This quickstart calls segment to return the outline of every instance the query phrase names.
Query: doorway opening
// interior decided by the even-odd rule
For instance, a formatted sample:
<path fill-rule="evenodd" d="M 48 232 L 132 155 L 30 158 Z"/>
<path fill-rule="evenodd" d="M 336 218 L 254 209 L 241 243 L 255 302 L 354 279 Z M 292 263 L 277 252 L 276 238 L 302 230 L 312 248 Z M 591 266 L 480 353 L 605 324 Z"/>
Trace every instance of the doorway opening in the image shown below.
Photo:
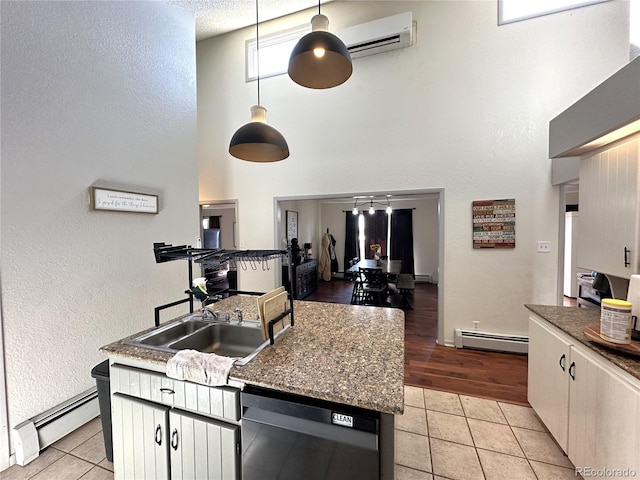
<path fill-rule="evenodd" d="M 274 245 L 286 245 L 287 235 L 286 211 L 296 212 L 298 241 L 299 245 L 305 245 L 312 251 L 315 258 L 319 258 L 323 237 L 328 231 L 335 240 L 335 252 L 338 262 L 337 272 L 332 272 L 332 279 L 344 278 L 345 271 L 350 267 L 345 262 L 346 219 L 353 213 L 355 199 L 370 198 L 388 198 L 392 209 L 413 209 L 414 228 L 413 235 L 414 270 L 416 282 L 428 282 L 437 285 L 437 331 L 436 342 L 442 344 L 444 338 L 443 313 L 444 272 L 442 267 L 444 256 L 444 189 L 427 189 L 416 191 L 356 192 L 350 194 L 274 197 L 275 227 Z"/>
<path fill-rule="evenodd" d="M 200 204 L 200 226 L 200 236 L 198 240 L 198 247 L 210 249 L 219 249 L 232 250 L 237 248 L 237 205 L 235 201 L 227 202 L 206 202 Z M 234 265 L 225 263 L 217 268 L 205 268 L 202 273 L 206 280 L 207 293 L 212 296 L 227 289 L 238 289 L 237 271 Z"/>

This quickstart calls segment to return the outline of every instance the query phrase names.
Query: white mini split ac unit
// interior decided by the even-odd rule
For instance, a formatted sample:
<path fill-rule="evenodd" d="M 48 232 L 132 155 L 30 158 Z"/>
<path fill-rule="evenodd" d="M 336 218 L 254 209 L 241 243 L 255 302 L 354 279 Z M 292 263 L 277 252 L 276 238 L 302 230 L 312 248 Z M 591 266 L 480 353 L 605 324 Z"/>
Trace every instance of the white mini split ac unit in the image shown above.
<path fill-rule="evenodd" d="M 343 42 L 347 47 L 352 58 L 356 58 L 380 53 L 410 46 L 413 42 L 412 12 L 403 13 L 346 28 L 336 34 Z"/>

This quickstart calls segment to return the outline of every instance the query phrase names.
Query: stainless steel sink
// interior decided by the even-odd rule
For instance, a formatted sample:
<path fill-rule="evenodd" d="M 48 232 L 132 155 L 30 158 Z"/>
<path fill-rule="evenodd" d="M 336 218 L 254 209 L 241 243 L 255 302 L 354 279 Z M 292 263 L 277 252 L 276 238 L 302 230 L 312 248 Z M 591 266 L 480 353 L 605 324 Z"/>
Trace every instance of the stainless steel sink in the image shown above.
<path fill-rule="evenodd" d="M 214 321 L 203 320 L 198 316 L 191 316 L 173 322 L 127 341 L 128 344 L 175 353 L 180 350 L 188 349 L 230 357 L 239 357 L 235 364 L 244 365 L 249 361 L 270 342 L 263 341 L 261 330 L 258 324 L 253 322 L 245 322 L 240 325 Z"/>
<path fill-rule="evenodd" d="M 260 329 L 228 324 L 215 323 L 199 330 L 168 346 L 174 350 L 190 349 L 224 356 L 237 357 L 243 357 L 252 353 L 263 343 L 262 334 Z"/>
<path fill-rule="evenodd" d="M 203 327 L 209 325 L 209 323 L 204 321 L 192 319 L 190 320 L 177 322 L 148 333 L 143 336 L 137 338 L 136 342 L 144 345 L 161 346 L 173 342 L 177 339 L 193 333 Z"/>

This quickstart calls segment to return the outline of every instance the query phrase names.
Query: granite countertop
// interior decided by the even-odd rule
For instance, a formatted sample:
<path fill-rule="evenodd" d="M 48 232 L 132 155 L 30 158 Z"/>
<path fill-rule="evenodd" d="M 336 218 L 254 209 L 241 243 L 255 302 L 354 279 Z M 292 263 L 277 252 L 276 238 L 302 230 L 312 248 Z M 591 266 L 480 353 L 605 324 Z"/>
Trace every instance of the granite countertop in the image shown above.
<path fill-rule="evenodd" d="M 602 356 L 634 377 L 640 380 L 640 357 L 630 355 L 602 345 L 590 340 L 584 335 L 583 331 L 586 326 L 600 325 L 600 309 L 595 308 L 562 307 L 558 306 L 538 305 L 531 305 L 527 304 L 525 307 L 572 337 L 592 350 L 598 353 Z"/>
<path fill-rule="evenodd" d="M 268 346 L 246 365 L 232 367 L 229 379 L 248 384 L 387 413 L 399 413 L 403 411 L 404 357 L 404 311 L 397 309 L 346 305 L 295 300 L 294 305 L 295 326 L 282 334 L 273 346 Z M 165 366 L 172 353 L 129 345 L 126 341 L 153 329 L 149 329 L 100 348 L 107 354 Z M 242 307 L 244 320 L 258 319 L 256 296 L 233 296 L 209 306 L 213 310 L 218 310 L 223 314 Z"/>

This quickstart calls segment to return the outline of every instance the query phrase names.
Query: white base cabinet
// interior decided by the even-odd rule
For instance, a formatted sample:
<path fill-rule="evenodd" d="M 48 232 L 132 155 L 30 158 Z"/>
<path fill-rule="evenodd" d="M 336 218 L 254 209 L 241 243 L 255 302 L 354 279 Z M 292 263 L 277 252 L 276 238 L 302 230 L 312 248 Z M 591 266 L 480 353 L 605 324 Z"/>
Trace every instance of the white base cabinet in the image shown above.
<path fill-rule="evenodd" d="M 239 412 L 239 390 L 227 387 L 209 387 L 171 379 L 162 374 L 122 365 L 110 365 L 114 475 L 115 480 L 191 480 L 195 479 L 226 480 L 240 480 L 241 471 Z"/>
<path fill-rule="evenodd" d="M 171 479 L 176 480 L 208 479 L 213 480 L 239 479 L 239 472 L 237 459 L 240 452 L 240 432 L 238 426 L 216 422 L 207 418 L 194 416 L 172 410 L 169 414 Z"/>
<path fill-rule="evenodd" d="M 160 406 L 130 398 L 116 393 L 112 398 L 112 426 L 115 478 L 160 480 L 169 478 L 169 452 L 167 447 L 168 443 L 168 407 Z"/>
<path fill-rule="evenodd" d="M 529 315 L 529 348 L 528 401 L 577 469 L 584 477 L 615 478 L 640 475 L 640 382 L 596 353 L 536 315 Z"/>
<path fill-rule="evenodd" d="M 567 369 L 569 365 L 571 343 L 561 337 L 554 335 L 544 323 L 531 319 L 529 325 L 528 374 L 528 400 L 562 449 L 567 452 L 568 430 L 567 413 L 569 405 L 569 387 L 567 373 Z"/>

